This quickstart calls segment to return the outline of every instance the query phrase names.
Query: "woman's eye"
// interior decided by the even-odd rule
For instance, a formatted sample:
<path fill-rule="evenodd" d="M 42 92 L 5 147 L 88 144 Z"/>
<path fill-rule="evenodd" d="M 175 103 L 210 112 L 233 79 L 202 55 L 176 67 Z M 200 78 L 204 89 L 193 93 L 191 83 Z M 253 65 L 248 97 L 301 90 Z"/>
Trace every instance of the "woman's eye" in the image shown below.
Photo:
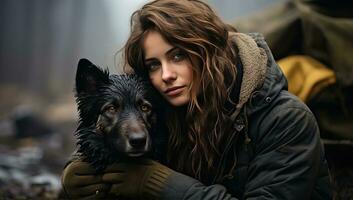
<path fill-rule="evenodd" d="M 152 63 L 146 64 L 146 65 L 148 69 L 148 71 L 152 72 L 153 71 L 157 70 L 159 68 L 160 64 L 156 62 L 154 62 Z"/>
<path fill-rule="evenodd" d="M 173 61 L 175 62 L 179 62 L 185 59 L 185 55 L 181 52 L 179 52 L 175 53 L 175 55 L 173 57 Z"/>
<path fill-rule="evenodd" d="M 150 106 L 146 105 L 141 105 L 140 108 L 143 112 L 149 112 L 151 110 Z"/>

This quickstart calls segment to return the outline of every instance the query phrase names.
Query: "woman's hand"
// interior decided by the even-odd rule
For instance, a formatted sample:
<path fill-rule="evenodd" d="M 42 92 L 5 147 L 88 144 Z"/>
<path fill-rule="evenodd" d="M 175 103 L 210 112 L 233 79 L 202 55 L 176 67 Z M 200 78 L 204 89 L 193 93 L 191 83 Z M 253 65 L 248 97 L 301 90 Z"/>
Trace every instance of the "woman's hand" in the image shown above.
<path fill-rule="evenodd" d="M 132 161 L 121 163 L 114 164 L 108 167 L 105 171 L 102 178 L 104 182 L 113 184 L 109 193 L 111 195 L 118 196 L 127 198 L 148 199 L 157 199 L 165 185 L 166 180 L 173 171 L 167 167 L 155 161 L 144 159 L 137 159 Z"/>
<path fill-rule="evenodd" d="M 111 190 L 106 193 L 110 197 L 114 197 L 118 199 L 144 199 L 148 200 L 155 199 L 182 199 L 205 200 L 237 200 L 229 194 L 224 186 L 217 184 L 206 186 L 197 180 L 193 178 L 175 171 L 155 161 L 143 159 L 145 160 L 136 159 L 136 160 L 114 164 L 108 167 L 105 171 L 102 177 L 103 181 L 112 184 Z"/>
<path fill-rule="evenodd" d="M 67 165 L 63 172 L 62 176 L 62 180 L 63 188 L 68 198 L 73 199 L 87 200 L 94 199 L 102 199 L 106 198 L 106 194 L 109 189 L 109 184 L 103 183 L 102 180 L 102 175 L 97 173 L 88 163 L 79 160 L 75 160 Z"/>

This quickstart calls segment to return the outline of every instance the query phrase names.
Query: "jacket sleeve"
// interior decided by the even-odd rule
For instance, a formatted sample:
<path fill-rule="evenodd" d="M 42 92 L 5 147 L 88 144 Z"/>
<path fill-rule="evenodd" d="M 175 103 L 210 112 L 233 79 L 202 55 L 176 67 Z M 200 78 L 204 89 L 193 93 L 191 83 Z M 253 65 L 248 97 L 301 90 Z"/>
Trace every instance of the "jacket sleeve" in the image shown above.
<path fill-rule="evenodd" d="M 169 177 L 164 188 L 162 192 L 161 199 L 166 200 L 172 199 L 189 200 L 238 200 L 227 192 L 226 188 L 222 185 L 217 184 L 208 186 L 206 186 L 197 180 L 193 178 L 177 172 L 175 172 Z"/>
<path fill-rule="evenodd" d="M 313 195 L 318 178 L 323 174 L 328 175 L 323 149 L 320 139 L 318 126 L 313 115 L 305 105 L 298 105 L 291 107 L 285 107 L 279 106 L 271 111 L 263 122 L 258 126 L 259 130 L 258 138 L 255 138 L 255 148 L 253 160 L 249 163 L 248 174 L 248 181 L 245 186 L 244 199 L 310 199 Z"/>

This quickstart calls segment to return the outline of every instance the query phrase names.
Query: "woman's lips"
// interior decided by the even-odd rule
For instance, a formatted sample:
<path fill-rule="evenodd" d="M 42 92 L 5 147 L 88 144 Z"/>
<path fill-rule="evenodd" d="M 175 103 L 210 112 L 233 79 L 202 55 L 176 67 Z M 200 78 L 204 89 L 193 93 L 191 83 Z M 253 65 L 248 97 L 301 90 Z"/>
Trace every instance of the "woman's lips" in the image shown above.
<path fill-rule="evenodd" d="M 184 86 L 180 86 L 176 87 L 168 88 L 165 92 L 165 94 L 168 96 L 172 96 L 170 97 L 175 96 L 176 96 L 183 92 L 184 88 Z"/>

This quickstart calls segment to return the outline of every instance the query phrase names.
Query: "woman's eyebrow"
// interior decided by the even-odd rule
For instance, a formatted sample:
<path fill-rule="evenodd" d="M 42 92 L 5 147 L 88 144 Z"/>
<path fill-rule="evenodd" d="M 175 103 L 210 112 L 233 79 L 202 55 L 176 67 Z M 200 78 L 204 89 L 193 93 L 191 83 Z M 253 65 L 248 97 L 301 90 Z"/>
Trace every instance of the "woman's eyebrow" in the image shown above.
<path fill-rule="evenodd" d="M 145 59 L 144 61 L 145 63 L 156 60 L 157 59 L 153 57 L 151 58 Z"/>
<path fill-rule="evenodd" d="M 175 50 L 180 49 L 176 47 L 173 47 L 165 53 L 167 55 L 172 54 Z"/>
<path fill-rule="evenodd" d="M 173 50 L 174 52 L 177 48 L 178 50 L 178 47 L 172 47 L 172 48 L 168 50 L 165 54 L 165 55 L 169 56 L 172 52 L 173 54 Z M 152 61 L 150 60 L 155 60 L 155 58 L 153 57 L 149 58 L 145 58 L 144 61 L 145 62 Z"/>

